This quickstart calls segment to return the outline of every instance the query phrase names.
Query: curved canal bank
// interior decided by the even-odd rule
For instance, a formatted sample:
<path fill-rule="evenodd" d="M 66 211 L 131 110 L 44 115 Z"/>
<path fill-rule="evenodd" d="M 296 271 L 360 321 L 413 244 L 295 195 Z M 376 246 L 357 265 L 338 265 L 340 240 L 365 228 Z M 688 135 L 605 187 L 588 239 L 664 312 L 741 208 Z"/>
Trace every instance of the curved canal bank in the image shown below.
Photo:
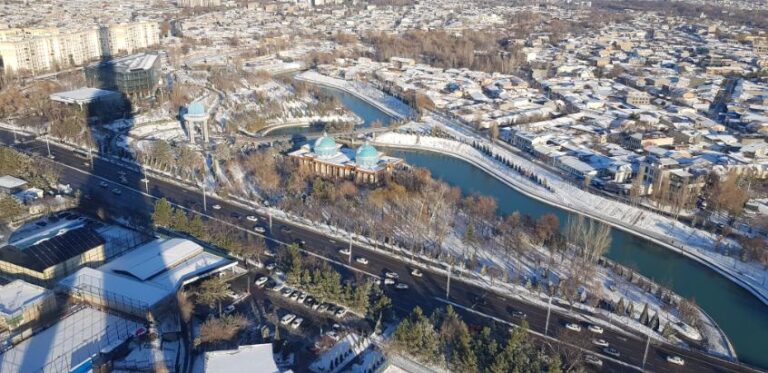
<path fill-rule="evenodd" d="M 652 242 L 618 229 L 612 229 L 613 242 L 606 257 L 626 266 L 634 268 L 641 274 L 654 280 L 683 296 L 693 298 L 718 324 L 727 334 L 734 346 L 741 361 L 768 369 L 768 356 L 765 352 L 763 335 L 768 335 L 768 307 L 745 289 L 704 265 Z M 403 158 L 410 164 L 429 169 L 435 177 L 460 188 L 464 194 L 481 194 L 497 198 L 500 214 L 508 214 L 516 211 L 533 216 L 554 213 L 565 223 L 569 212 L 524 195 L 476 166 L 459 159 L 435 153 L 410 150 L 392 150 L 389 154 Z M 333 95 L 343 95 L 342 103 L 368 122 L 378 119 L 386 123 L 391 120 L 386 114 L 348 93 L 325 88 Z"/>

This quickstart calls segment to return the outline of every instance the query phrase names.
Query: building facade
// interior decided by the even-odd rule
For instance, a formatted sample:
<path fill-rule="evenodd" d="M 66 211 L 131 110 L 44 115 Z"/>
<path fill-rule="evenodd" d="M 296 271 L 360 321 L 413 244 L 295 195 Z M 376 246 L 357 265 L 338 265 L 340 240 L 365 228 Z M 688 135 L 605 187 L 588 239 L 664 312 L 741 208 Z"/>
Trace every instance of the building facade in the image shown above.
<path fill-rule="evenodd" d="M 147 96 L 152 94 L 157 86 L 160 80 L 159 68 L 160 64 L 160 57 L 156 54 L 148 54 L 143 53 L 120 58 L 104 60 L 90 65 L 85 68 L 86 81 L 89 87 L 95 87 L 110 90 L 116 90 L 130 96 L 139 95 Z"/>
<path fill-rule="evenodd" d="M 180 7 L 218 7 L 222 4 L 221 0 L 178 0 L 177 4 Z"/>
<path fill-rule="evenodd" d="M 158 22 L 143 21 L 132 23 L 88 27 L 77 30 L 65 30 L 60 28 L 10 29 L 0 31 L 0 58 L 5 72 L 13 72 L 26 71 L 34 73 L 81 65 L 102 57 L 126 53 L 133 53 L 138 50 L 159 44 L 160 31 Z"/>
<path fill-rule="evenodd" d="M 293 158 L 300 166 L 309 168 L 314 174 L 327 178 L 352 180 L 361 184 L 377 184 L 383 181 L 385 176 L 393 171 L 396 166 L 403 164 L 403 159 L 385 156 L 367 142 L 355 151 L 339 146 L 332 137 L 325 134 L 316 140 L 312 146 L 306 145 L 296 151 L 289 153 L 289 157 Z"/>

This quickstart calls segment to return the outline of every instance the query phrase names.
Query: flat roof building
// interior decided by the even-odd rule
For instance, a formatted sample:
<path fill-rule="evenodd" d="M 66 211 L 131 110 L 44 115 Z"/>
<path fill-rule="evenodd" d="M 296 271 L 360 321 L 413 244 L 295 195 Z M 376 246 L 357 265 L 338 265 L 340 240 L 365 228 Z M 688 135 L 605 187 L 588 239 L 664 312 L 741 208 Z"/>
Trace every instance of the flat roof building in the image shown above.
<path fill-rule="evenodd" d="M 255 345 L 243 345 L 234 350 L 211 351 L 205 353 L 205 363 L 204 372 L 251 373 L 276 373 L 280 372 L 275 362 L 273 351 L 273 347 L 271 343 Z"/>
<path fill-rule="evenodd" d="M 104 248 L 105 240 L 90 227 L 84 226 L 74 229 L 61 231 L 52 236 L 46 236 L 29 245 L 12 244 L 0 248 L 0 271 L 4 274 L 40 285 L 47 285 L 52 281 L 70 274 L 85 265 L 98 265 L 106 260 Z"/>
<path fill-rule="evenodd" d="M 234 266 L 238 262 L 204 251 L 202 246 L 185 239 L 171 238 L 173 239 L 157 239 L 138 247 L 108 263 L 98 268 L 83 268 L 59 282 L 61 289 L 88 303 L 143 317 L 152 311 L 163 306 L 163 301 L 175 296 L 177 290 L 184 285 Z"/>
<path fill-rule="evenodd" d="M 0 286 L 0 331 L 5 330 L 14 330 L 28 323 L 36 320 L 41 316 L 53 311 L 55 307 L 55 299 L 51 291 L 42 287 L 31 284 L 21 280 L 15 280 L 7 284 Z"/>
<path fill-rule="evenodd" d="M 9 175 L 5 175 L 0 177 L 0 192 L 4 192 L 8 194 L 12 194 L 21 191 L 27 183 L 26 181 Z"/>

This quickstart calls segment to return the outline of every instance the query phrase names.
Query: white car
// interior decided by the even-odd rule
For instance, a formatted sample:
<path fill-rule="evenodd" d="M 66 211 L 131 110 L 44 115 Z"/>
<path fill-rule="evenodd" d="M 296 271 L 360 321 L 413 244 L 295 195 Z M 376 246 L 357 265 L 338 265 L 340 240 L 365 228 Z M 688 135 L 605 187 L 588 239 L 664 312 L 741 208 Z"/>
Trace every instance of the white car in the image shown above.
<path fill-rule="evenodd" d="M 604 330 L 602 327 L 595 325 L 589 325 L 588 328 L 589 331 L 596 334 L 603 334 Z"/>
<path fill-rule="evenodd" d="M 265 228 L 262 227 L 257 225 L 253 227 L 253 230 L 258 233 L 264 233 L 266 232 Z"/>
<path fill-rule="evenodd" d="M 215 210 L 220 210 L 222 208 L 221 205 L 217 204 L 215 204 L 211 207 Z"/>
<path fill-rule="evenodd" d="M 277 254 L 273 251 L 269 250 L 265 250 L 264 252 L 264 256 L 265 255 L 269 257 L 273 257 Z"/>
<path fill-rule="evenodd" d="M 674 356 L 670 355 L 665 359 L 670 363 L 675 364 L 681 366 L 683 366 L 685 363 L 684 359 L 683 359 L 679 356 Z"/>
<path fill-rule="evenodd" d="M 268 279 L 266 276 L 262 276 L 255 281 L 255 285 L 259 287 L 261 287 L 265 285 L 267 283 Z"/>
<path fill-rule="evenodd" d="M 401 290 L 405 290 L 409 288 L 409 286 L 407 284 L 403 283 L 397 283 L 395 286 L 396 289 Z"/>
<path fill-rule="evenodd" d="M 286 314 L 280 319 L 281 324 L 288 326 L 296 317 L 294 314 Z"/>
<path fill-rule="evenodd" d="M 291 322 L 290 326 L 292 329 L 296 329 L 299 328 L 303 321 L 303 318 L 299 317 L 297 317 Z"/>
<path fill-rule="evenodd" d="M 582 329 L 580 325 L 573 323 L 566 323 L 565 327 L 571 331 L 580 332 Z"/>
<path fill-rule="evenodd" d="M 360 264 L 367 265 L 369 262 L 366 258 L 362 257 L 357 257 L 355 260 L 356 262 Z"/>
<path fill-rule="evenodd" d="M 593 339 L 592 342 L 595 345 L 602 347 L 608 347 L 609 345 L 609 343 L 603 339 Z"/>
<path fill-rule="evenodd" d="M 423 273 L 418 269 L 414 269 L 411 271 L 411 275 L 415 277 L 422 277 L 423 275 Z"/>
<path fill-rule="evenodd" d="M 347 248 L 343 248 L 345 249 L 341 249 L 337 252 L 339 252 L 339 254 L 348 256 L 351 255 L 351 250 Z"/>
<path fill-rule="evenodd" d="M 385 277 L 392 279 L 398 279 L 399 277 L 399 275 L 397 273 L 388 271 L 386 272 L 385 273 Z"/>
<path fill-rule="evenodd" d="M 385 278 L 384 281 L 384 285 L 394 285 L 395 283 L 395 281 L 394 280 L 389 278 Z"/>
<path fill-rule="evenodd" d="M 603 361 L 597 357 L 593 355 L 590 354 L 585 356 L 585 362 L 588 364 L 599 367 L 602 367 L 603 363 Z"/>
<path fill-rule="evenodd" d="M 258 221 L 258 218 L 257 217 L 252 215 L 249 215 L 245 218 L 249 221 L 254 222 Z"/>

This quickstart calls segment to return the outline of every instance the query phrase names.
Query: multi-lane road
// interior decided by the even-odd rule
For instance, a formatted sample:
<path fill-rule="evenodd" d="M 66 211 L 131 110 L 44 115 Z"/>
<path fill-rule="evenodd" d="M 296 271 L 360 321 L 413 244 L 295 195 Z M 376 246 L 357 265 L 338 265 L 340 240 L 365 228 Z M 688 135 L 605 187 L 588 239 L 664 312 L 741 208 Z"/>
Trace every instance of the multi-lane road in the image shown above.
<path fill-rule="evenodd" d="M 519 324 L 521 320 L 513 316 L 513 311 L 521 311 L 526 314 L 530 329 L 535 337 L 548 343 L 575 343 L 585 350 L 598 355 L 604 362 L 602 371 L 634 371 L 641 370 L 657 372 L 677 371 L 698 372 L 732 372 L 755 371 L 755 369 L 720 359 L 700 352 L 690 351 L 671 345 L 651 342 L 646 352 L 646 338 L 631 331 L 609 328 L 600 336 L 591 335 L 583 318 L 552 309 L 547 327 L 547 305 L 529 303 L 515 297 L 496 292 L 488 287 L 453 276 L 450 283 L 450 295 L 445 295 L 448 284 L 446 272 L 421 268 L 423 277 L 415 277 L 410 274 L 414 266 L 406 259 L 352 244 L 353 257 L 362 256 L 369 260 L 365 266 L 352 260 L 348 265 L 348 257 L 338 252 L 341 247 L 349 247 L 349 242 L 327 236 L 319 231 L 289 222 L 273 220 L 273 230 L 266 232 L 269 238 L 281 242 L 306 241 L 305 249 L 332 262 L 343 272 L 362 272 L 380 276 L 386 271 L 394 271 L 400 275 L 400 281 L 410 285 L 408 290 L 396 290 L 389 287 L 387 292 L 392 298 L 394 307 L 403 315 L 418 305 L 428 313 L 451 302 L 469 323 L 483 324 L 492 321 Z M 119 165 L 96 158 L 92 163 L 64 148 L 51 144 L 54 164 L 61 172 L 61 182 L 83 191 L 93 203 L 115 214 L 146 214 L 156 198 L 165 197 L 174 203 L 198 211 L 202 209 L 202 193 L 170 181 L 166 178 L 148 177 L 148 184 L 143 183 L 144 175 Z M 254 209 L 208 197 L 207 215 L 212 218 L 224 220 L 252 233 L 253 223 L 245 219 L 233 220 L 231 216 L 257 215 Z M 22 143 L 15 144 L 16 148 L 26 152 L 40 154 L 43 159 L 48 153 L 45 142 L 18 135 Z M 604 339 L 621 354 L 616 358 L 603 353 L 599 347 L 592 345 L 591 340 L 597 337 Z M 0 143 L 13 144 L 13 134 L 0 128 Z M 669 355 L 684 357 L 685 365 L 679 366 L 666 362 Z M 582 324 L 582 331 L 578 333 L 564 328 L 567 322 Z M 126 172 L 124 183 L 119 181 L 121 171 Z M 279 227 L 290 226 L 290 233 Z M 211 209 L 214 204 L 220 205 L 219 209 Z M 116 188 L 120 190 L 120 194 L 113 193 Z M 547 337 L 541 337 L 547 328 Z M 263 222 L 268 218 L 261 216 Z"/>

